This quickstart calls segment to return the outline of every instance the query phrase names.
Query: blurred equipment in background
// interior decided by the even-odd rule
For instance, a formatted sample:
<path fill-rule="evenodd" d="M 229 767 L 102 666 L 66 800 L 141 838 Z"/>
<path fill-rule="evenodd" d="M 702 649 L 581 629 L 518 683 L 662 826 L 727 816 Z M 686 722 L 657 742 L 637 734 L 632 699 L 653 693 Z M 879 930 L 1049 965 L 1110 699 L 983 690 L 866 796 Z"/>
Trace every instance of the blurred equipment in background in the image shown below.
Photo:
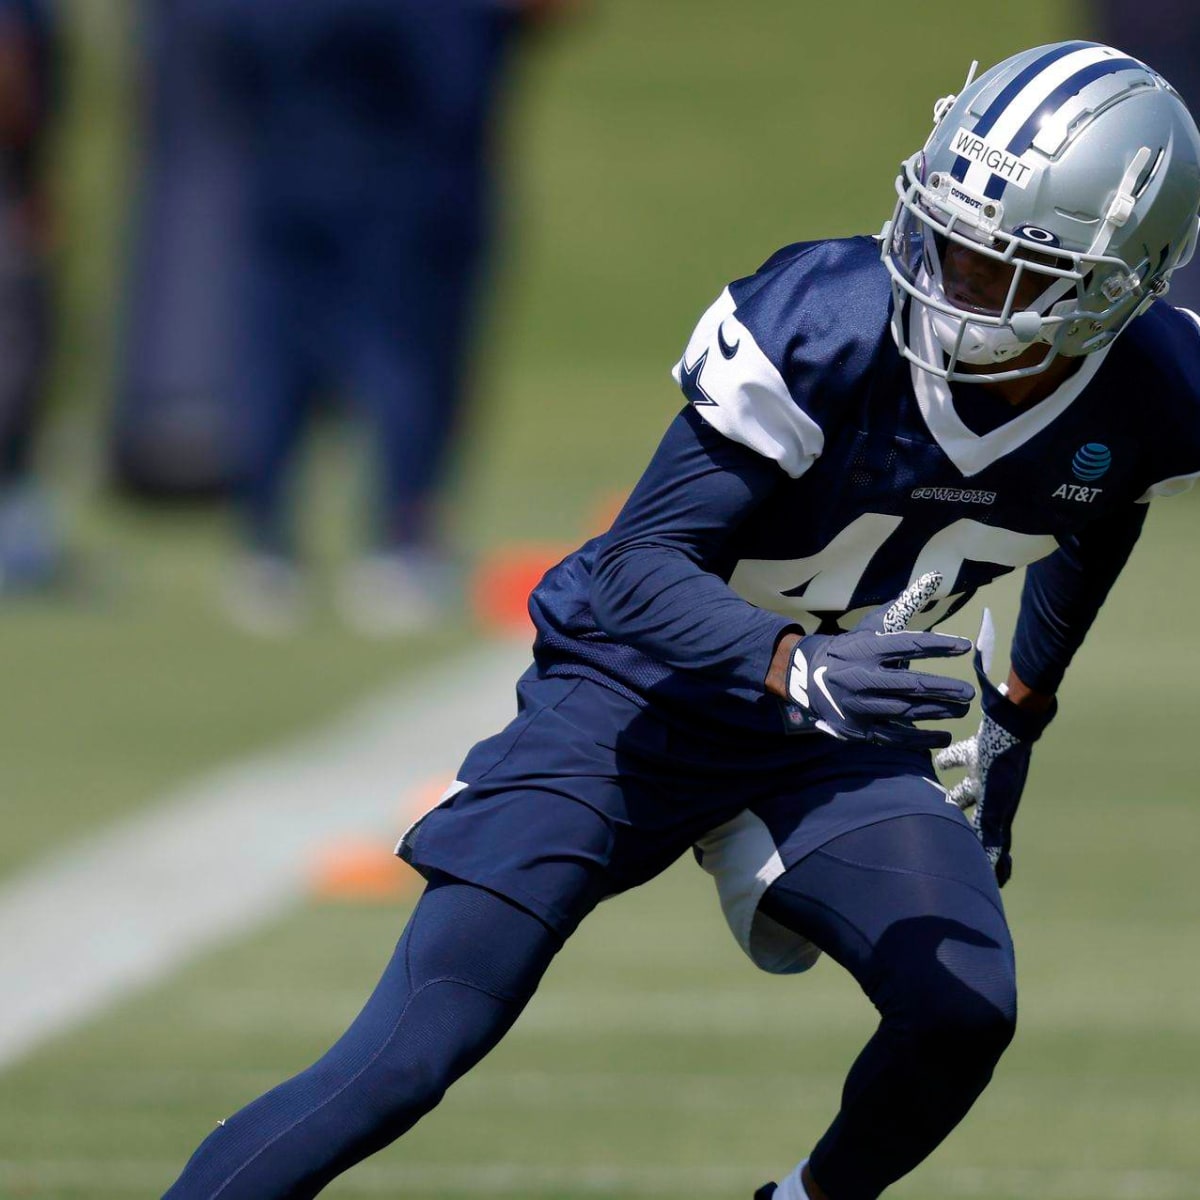
<path fill-rule="evenodd" d="M 144 493 L 234 493 L 242 550 L 225 584 L 224 599 L 232 619 L 258 633 L 289 633 L 307 613 L 307 587 L 293 501 L 297 453 L 311 408 L 329 393 L 347 399 L 368 426 L 376 466 L 365 554 L 344 573 L 337 595 L 345 618 L 364 633 L 389 634 L 419 629 L 437 620 L 456 578 L 437 526 L 437 497 L 461 407 L 476 291 L 489 238 L 492 132 L 501 76 L 516 27 L 568 4 L 451 0 L 169 0 L 151 12 L 155 117 L 148 157 L 126 374 L 115 439 L 121 476 Z"/>
<path fill-rule="evenodd" d="M 0 596 L 27 593 L 55 585 L 62 575 L 63 555 L 60 535 L 46 493 L 37 478 L 33 461 L 37 429 L 44 415 L 50 327 L 48 264 L 48 215 L 41 159 L 54 106 L 56 63 L 53 22 L 45 0 L 0 0 Z"/>
<path fill-rule="evenodd" d="M 1200 4 L 1195 0 L 1092 0 L 1098 40 L 1117 47 L 1143 61 L 1164 77 L 1179 93 L 1194 116 L 1200 121 Z M 1200 262 L 1194 261 L 1172 275 L 1168 302 L 1200 313 Z"/>

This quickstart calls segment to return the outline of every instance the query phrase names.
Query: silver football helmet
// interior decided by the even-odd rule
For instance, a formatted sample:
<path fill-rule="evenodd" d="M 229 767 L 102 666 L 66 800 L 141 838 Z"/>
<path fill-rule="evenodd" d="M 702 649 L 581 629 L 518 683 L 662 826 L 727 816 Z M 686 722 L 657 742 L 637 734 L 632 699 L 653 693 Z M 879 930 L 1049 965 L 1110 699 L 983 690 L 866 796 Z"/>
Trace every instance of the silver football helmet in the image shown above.
<path fill-rule="evenodd" d="M 1102 349 L 1167 289 L 1171 273 L 1190 259 L 1196 246 L 1200 205 L 1200 132 L 1177 92 L 1151 68 L 1111 47 L 1077 41 L 1037 47 L 1005 60 L 975 79 L 973 65 L 963 91 L 936 104 L 933 129 L 923 149 L 904 162 L 896 183 L 898 204 L 880 236 L 882 258 L 893 283 L 892 336 L 905 358 L 945 379 L 993 382 L 1041 373 L 1058 355 L 1079 356 Z M 964 250 L 984 257 L 994 303 L 964 303 L 942 272 L 948 255 L 961 264 Z M 1050 349 L 1033 365 L 1002 368 L 1038 342 Z M 997 365 L 991 373 L 961 372 L 959 364 Z"/>

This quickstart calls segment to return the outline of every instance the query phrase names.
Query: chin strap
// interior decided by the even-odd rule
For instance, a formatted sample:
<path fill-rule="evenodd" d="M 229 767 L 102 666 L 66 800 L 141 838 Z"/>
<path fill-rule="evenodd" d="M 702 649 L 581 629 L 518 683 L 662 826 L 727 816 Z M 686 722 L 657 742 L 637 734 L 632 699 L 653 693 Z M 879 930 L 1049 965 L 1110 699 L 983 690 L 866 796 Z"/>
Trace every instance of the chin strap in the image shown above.
<path fill-rule="evenodd" d="M 1032 344 L 1040 339 L 1046 319 L 1058 315 L 1054 310 L 1064 302 L 1076 286 L 1075 280 L 1066 279 L 1055 279 L 1035 301 L 1030 309 L 1013 313 L 1008 323 L 1018 340 L 1025 344 Z"/>

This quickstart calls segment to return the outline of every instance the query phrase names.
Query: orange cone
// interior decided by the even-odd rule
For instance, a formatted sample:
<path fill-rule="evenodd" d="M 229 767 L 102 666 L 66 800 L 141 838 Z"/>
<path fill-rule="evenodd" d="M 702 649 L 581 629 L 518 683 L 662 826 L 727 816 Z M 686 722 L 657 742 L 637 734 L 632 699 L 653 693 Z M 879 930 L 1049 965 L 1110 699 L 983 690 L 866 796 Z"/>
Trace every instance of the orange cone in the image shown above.
<path fill-rule="evenodd" d="M 375 840 L 361 839 L 346 839 L 324 847 L 312 869 L 311 889 L 314 896 L 321 900 L 376 902 L 401 898 L 413 891 L 415 874 L 394 856 L 383 838 Z"/>
<path fill-rule="evenodd" d="M 313 866 L 310 882 L 312 894 L 319 900 L 333 901 L 382 902 L 404 898 L 414 892 L 421 879 L 414 870 L 396 857 L 386 839 L 347 838 L 323 847 Z M 452 782 L 452 775 L 440 774 L 416 786 L 404 799 L 399 814 L 399 828 L 405 828 L 437 804 Z"/>
<path fill-rule="evenodd" d="M 568 544 L 551 542 L 527 542 L 501 546 L 481 559 L 474 572 L 470 589 L 471 610 L 476 621 L 486 632 L 504 635 L 532 635 L 532 626 L 528 614 L 528 597 L 548 570 L 574 548 Z"/>

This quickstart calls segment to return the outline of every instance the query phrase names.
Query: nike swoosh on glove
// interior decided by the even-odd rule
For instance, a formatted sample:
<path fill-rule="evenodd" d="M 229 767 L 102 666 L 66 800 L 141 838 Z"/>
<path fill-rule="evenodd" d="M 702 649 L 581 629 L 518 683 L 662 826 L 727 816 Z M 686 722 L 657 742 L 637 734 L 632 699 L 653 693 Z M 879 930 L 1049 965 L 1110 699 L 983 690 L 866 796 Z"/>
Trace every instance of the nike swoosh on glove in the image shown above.
<path fill-rule="evenodd" d="M 935 756 L 935 765 L 940 771 L 965 767 L 967 774 L 949 793 L 949 798 L 965 811 L 973 806 L 972 823 L 994 869 L 998 884 L 1003 888 L 1012 873 L 1012 827 L 1029 769 L 1033 746 L 1057 712 L 1056 699 L 1046 712 L 1036 713 L 1007 699 L 1004 684 L 998 687 L 989 680 L 994 633 L 990 613 L 985 610 L 973 663 L 979 683 L 982 714 L 979 730 L 970 738 L 952 745 Z"/>
<path fill-rule="evenodd" d="M 945 731 L 915 729 L 913 721 L 954 719 L 966 715 L 975 690 L 965 681 L 907 669 L 912 659 L 958 656 L 969 652 L 973 644 L 967 639 L 945 634 L 907 630 L 908 622 L 936 595 L 943 578 L 936 572 L 921 576 L 894 601 L 869 614 L 852 631 L 834 635 L 815 634 L 802 637 L 793 651 L 788 673 L 789 725 L 793 728 L 814 728 L 840 740 L 868 741 L 883 745 L 924 748 L 948 746 L 951 738 Z"/>

